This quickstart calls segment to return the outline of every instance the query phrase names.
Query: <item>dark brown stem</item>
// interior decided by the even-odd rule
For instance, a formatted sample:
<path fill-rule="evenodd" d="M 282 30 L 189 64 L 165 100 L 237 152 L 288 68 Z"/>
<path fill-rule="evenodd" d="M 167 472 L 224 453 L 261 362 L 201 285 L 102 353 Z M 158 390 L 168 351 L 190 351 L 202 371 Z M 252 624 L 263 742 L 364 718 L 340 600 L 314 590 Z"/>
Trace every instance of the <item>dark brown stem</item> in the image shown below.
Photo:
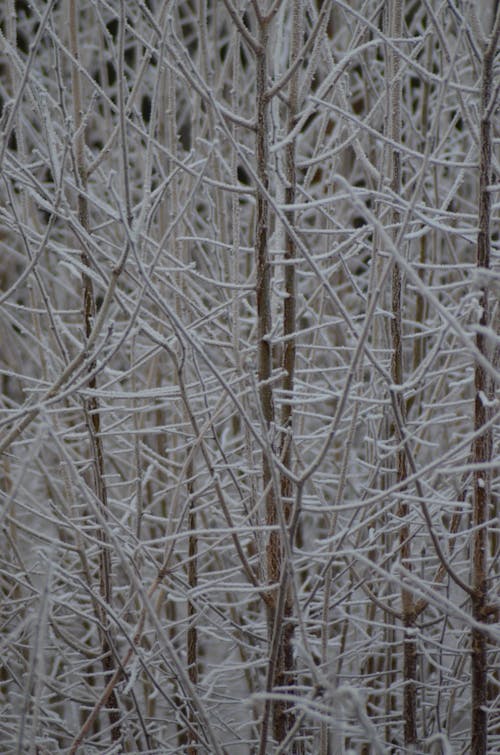
<path fill-rule="evenodd" d="M 487 581 L 488 563 L 488 525 L 491 507 L 492 459 L 492 429 L 491 424 L 475 438 L 472 450 L 474 467 L 473 478 L 473 499 L 472 596 L 472 614 L 475 622 L 483 623 L 487 621 L 488 585 Z M 490 100 L 492 96 L 493 65 L 500 32 L 500 11 L 497 7 L 493 33 L 484 53 L 481 92 L 481 111 L 477 256 L 476 263 L 479 274 L 490 269 L 490 243 L 491 197 L 489 187 L 492 182 L 492 133 Z M 488 681 L 487 640 L 486 634 L 475 625 L 471 632 L 472 712 L 471 741 L 471 755 L 485 755 L 488 749 L 487 726 Z M 478 431 L 487 424 L 491 415 L 491 402 L 494 387 L 483 365 L 476 361 L 474 375 L 475 390 L 474 409 L 474 429 Z M 476 346 L 479 353 L 487 358 L 489 351 L 487 338 L 484 334 L 490 319 L 488 282 L 485 277 L 481 285 L 479 304 L 481 312 L 476 340 Z"/>
<path fill-rule="evenodd" d="M 283 315 L 283 328 L 284 342 L 282 364 L 284 372 L 283 385 L 284 400 L 281 411 L 282 440 L 280 449 L 282 462 L 287 469 L 292 468 L 293 398 L 296 356 L 296 272 L 295 268 L 296 246 L 294 238 L 287 230 L 285 235 L 284 276 L 285 297 Z M 293 638 L 294 634 L 293 611 L 293 602 L 290 587 L 285 585 L 286 594 L 283 609 L 283 621 L 281 642 L 277 673 L 275 683 L 279 688 L 290 688 L 294 679 L 294 667 Z M 296 191 L 296 142 L 293 138 L 287 144 L 285 150 L 285 205 L 290 208 L 295 203 Z M 294 0 L 293 8 L 291 56 L 292 67 L 299 53 L 302 37 L 302 0 Z M 295 724 L 295 716 L 288 706 L 279 703 L 279 709 L 275 713 L 275 737 L 280 743 Z M 287 131 L 292 132 L 295 125 L 298 109 L 298 67 L 290 79 Z M 293 486 L 289 476 L 282 474 L 280 481 L 281 499 L 283 503 L 283 522 L 288 526 L 290 522 L 293 492 Z M 295 212 L 289 208 L 286 213 L 287 226 L 293 229 L 295 222 Z"/>
<path fill-rule="evenodd" d="M 403 698 L 404 741 L 406 747 L 411 747 L 417 740 L 416 717 L 417 713 L 415 684 L 417 663 L 416 643 L 414 637 L 415 615 L 413 593 L 403 585 L 401 593 L 403 620 L 403 677 L 404 683 Z M 389 59 L 389 67 L 391 78 L 390 98 L 391 116 L 390 135 L 393 142 L 391 188 L 395 196 L 401 193 L 401 153 L 397 145 L 401 142 L 401 96 L 400 63 L 397 53 L 392 48 Z M 391 328 L 392 350 L 391 377 L 394 384 L 402 385 L 404 381 L 402 317 L 402 273 L 399 265 L 395 262 L 392 273 L 392 309 Z M 408 518 L 410 513 L 408 503 L 404 500 L 405 487 L 402 487 L 400 500 L 397 513 L 400 520 L 399 536 L 401 564 L 405 570 L 412 571 L 411 554 L 411 536 Z M 399 38 L 402 34 L 402 0 L 394 0 L 391 5 L 390 32 L 392 37 Z M 396 474 L 397 484 L 402 483 L 408 478 L 405 446 L 401 444 L 396 454 Z M 395 208 L 391 214 L 392 234 L 396 239 L 401 219 L 399 211 Z M 396 394 L 398 413 L 404 422 L 406 413 L 405 400 L 401 391 Z"/>
<path fill-rule="evenodd" d="M 71 53 L 74 59 L 71 69 L 73 96 L 73 116 L 76 135 L 75 140 L 75 156 L 76 176 L 78 189 L 77 204 L 79 222 L 86 235 L 90 230 L 87 194 L 87 175 L 85 155 L 85 132 L 82 120 L 82 97 L 79 58 L 77 10 L 75 0 L 69 0 L 69 25 Z M 104 453 L 101 434 L 101 422 L 98 398 L 93 396 L 84 400 L 84 405 L 93 463 L 93 480 L 94 490 L 101 509 L 102 517 L 106 520 L 108 507 L 106 483 L 104 473 Z M 101 545 L 99 553 L 99 590 L 105 604 L 110 605 L 112 601 L 112 587 L 111 562 L 108 537 L 104 528 L 99 525 L 97 535 Z M 83 315 L 85 339 L 89 339 L 93 330 L 96 308 L 92 279 L 88 272 L 82 272 Z M 102 664 L 106 680 L 116 673 L 116 669 L 112 645 L 107 628 L 107 619 L 105 611 L 100 610 Z M 121 740 L 120 714 L 116 694 L 113 687 L 106 702 L 111 728 L 111 740 L 115 742 Z M 80 254 L 83 267 L 90 270 L 91 266 L 91 259 L 86 248 L 82 245 Z M 87 385 L 93 394 L 97 388 L 96 374 L 92 374 Z M 89 366 L 89 373 L 93 373 L 96 365 L 93 361 Z"/>
<path fill-rule="evenodd" d="M 268 65 L 267 58 L 268 35 L 266 25 L 260 25 L 259 47 L 256 53 L 256 99 L 257 119 L 256 148 L 257 174 L 259 181 L 256 200 L 255 253 L 256 271 L 256 290 L 258 329 L 258 352 L 257 356 L 260 409 L 266 430 L 271 429 L 275 419 L 273 392 L 271 383 L 272 367 L 272 347 L 270 339 L 272 328 L 271 301 L 271 269 L 268 244 L 269 238 L 269 203 L 267 195 L 269 185 L 268 172 L 269 151 L 268 146 L 268 103 L 265 97 Z M 280 582 L 281 562 L 280 534 L 277 530 L 278 519 L 276 497 L 272 478 L 271 461 L 268 454 L 263 452 L 262 482 L 265 498 L 266 525 L 275 528 L 269 535 L 266 551 L 267 582 L 275 588 L 270 593 L 271 598 L 267 607 L 268 636 L 270 645 L 273 635 L 276 606 L 276 586 Z M 276 739 L 280 742 L 286 732 L 281 713 L 281 705 L 274 703 L 272 707 L 273 715 L 273 732 Z M 267 715 L 264 722 L 264 729 L 267 729 Z M 277 670 L 274 675 L 274 680 L 280 674 Z"/>

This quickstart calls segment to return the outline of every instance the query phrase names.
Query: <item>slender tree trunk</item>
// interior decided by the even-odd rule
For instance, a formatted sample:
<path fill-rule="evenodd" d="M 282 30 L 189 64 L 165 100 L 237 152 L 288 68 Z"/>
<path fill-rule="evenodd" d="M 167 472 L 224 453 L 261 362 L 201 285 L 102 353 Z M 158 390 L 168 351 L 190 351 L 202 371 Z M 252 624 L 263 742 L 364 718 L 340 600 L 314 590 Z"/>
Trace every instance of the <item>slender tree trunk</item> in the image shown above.
<path fill-rule="evenodd" d="M 488 523 L 491 515 L 492 451 L 492 427 L 485 427 L 490 417 L 494 386 L 483 365 L 476 361 L 474 377 L 475 389 L 474 412 L 474 428 L 477 434 L 473 444 L 473 521 L 474 529 L 472 553 L 472 584 L 473 588 L 472 613 L 475 623 L 487 622 L 488 588 Z M 482 78 L 481 103 L 478 230 L 476 263 L 481 287 L 479 301 L 481 312 L 476 340 L 477 350 L 487 358 L 490 351 L 485 329 L 490 325 L 489 296 L 487 272 L 490 268 L 490 244 L 491 198 L 489 188 L 492 183 L 492 131 L 491 118 L 493 109 L 492 96 L 493 65 L 500 32 L 500 11 L 498 7 L 492 35 L 484 53 Z M 487 678 L 488 674 L 487 637 L 481 629 L 475 626 L 471 633 L 472 697 L 471 755 L 485 755 L 488 749 Z"/>
<path fill-rule="evenodd" d="M 79 56 L 77 7 L 74 0 L 69 0 L 69 27 L 71 52 L 76 62 L 72 63 L 73 114 L 76 138 L 75 145 L 76 178 L 78 189 L 77 202 L 79 222 L 85 233 L 89 233 L 89 210 L 87 196 L 87 173 L 85 155 L 85 130 L 82 121 L 83 105 L 80 72 L 78 68 Z M 84 400 L 84 405 L 93 463 L 93 484 L 96 497 L 99 502 L 101 516 L 106 521 L 108 514 L 107 491 L 104 472 L 104 453 L 101 432 L 101 420 L 98 398 L 94 395 Z M 101 545 L 99 553 L 99 591 L 105 605 L 112 605 L 112 585 L 111 562 L 108 537 L 104 527 L 99 524 L 97 528 L 97 535 Z M 92 278 L 87 272 L 82 272 L 82 279 L 84 332 L 86 340 L 90 337 L 95 320 L 96 306 Z M 105 610 L 99 610 L 102 659 L 102 665 L 105 673 L 106 681 L 116 671 L 112 644 L 109 637 L 108 620 Z M 111 739 L 115 742 L 121 739 L 120 715 L 117 698 L 114 689 L 106 702 L 111 728 Z M 80 254 L 84 268 L 91 269 L 91 259 L 83 243 Z M 97 376 L 90 374 L 88 388 L 93 392 L 97 389 Z M 89 365 L 89 373 L 93 372 L 95 366 L 94 362 Z"/>
<path fill-rule="evenodd" d="M 281 458 L 287 469 L 292 467 L 293 409 L 293 396 L 295 373 L 296 349 L 296 274 L 294 262 L 296 258 L 295 240 L 287 230 L 285 234 L 284 276 L 285 296 L 283 314 L 283 334 L 284 338 L 282 364 L 284 370 L 283 387 L 284 400 L 281 411 L 281 425 L 282 431 Z M 286 592 L 280 651 L 275 682 L 278 687 L 289 688 L 294 684 L 294 663 L 293 640 L 294 630 L 292 593 L 290 585 L 286 585 Z M 285 204 L 290 207 L 295 202 L 296 190 L 296 143 L 294 138 L 288 142 L 285 151 Z M 302 22 L 302 0 L 294 0 L 292 15 L 292 36 L 290 56 L 290 66 L 294 63 L 300 49 Z M 274 724 L 274 733 L 277 740 L 281 741 L 294 724 L 295 716 L 288 706 L 281 705 L 275 709 Z M 289 90 L 287 131 L 291 132 L 294 126 L 298 108 L 298 70 L 291 77 Z M 286 525 L 290 524 L 293 493 L 293 487 L 289 477 L 282 473 L 280 485 L 283 508 L 283 519 Z M 286 219 L 291 228 L 295 228 L 295 212 L 290 208 L 286 213 Z"/>
<path fill-rule="evenodd" d="M 271 288 L 271 268 L 268 245 L 270 216 L 268 199 L 264 192 L 258 188 L 256 203 L 256 218 L 255 241 L 257 312 L 258 324 L 258 372 L 260 407 L 266 429 L 270 430 L 275 420 L 274 400 L 271 382 L 273 362 L 270 336 L 272 329 Z M 266 552 L 267 580 L 272 589 L 267 609 L 269 645 L 271 648 L 275 622 L 277 587 L 280 581 L 281 567 L 281 550 L 280 535 L 276 528 L 279 523 L 277 508 L 276 493 L 273 486 L 271 460 L 264 452 L 263 459 L 262 481 L 265 499 L 266 525 L 275 528 L 269 535 Z M 256 147 L 257 175 L 262 188 L 267 191 L 269 187 L 268 166 L 269 155 L 268 134 L 268 103 L 266 95 L 268 68 L 268 27 L 262 23 L 260 29 L 259 47 L 256 52 L 256 90 L 257 124 Z M 274 702 L 272 706 L 273 734 L 278 742 L 287 734 L 282 702 Z M 273 685 L 280 676 L 280 660 L 278 659 L 272 681 Z"/>
<path fill-rule="evenodd" d="M 266 193 L 269 188 L 268 164 L 269 160 L 269 103 L 267 92 L 269 41 L 269 19 L 259 16 L 258 20 L 259 26 L 259 44 L 255 52 L 256 70 L 256 109 L 257 119 L 256 152 L 257 174 L 262 190 L 257 190 L 255 243 L 257 312 L 258 320 L 258 368 L 260 407 L 266 429 L 271 430 L 275 422 L 275 411 L 272 385 L 273 353 L 270 335 L 272 330 L 271 275 L 271 263 L 269 245 L 270 208 Z M 285 500 L 285 509 L 281 517 L 278 508 L 277 491 L 274 487 L 271 460 L 265 453 L 263 459 L 263 488 L 265 497 L 266 525 L 275 529 L 269 533 L 266 554 L 268 583 L 271 587 L 270 599 L 267 606 L 270 662 L 274 667 L 270 676 L 271 688 L 287 686 L 290 681 L 289 671 L 293 666 L 293 654 L 292 647 L 293 625 L 279 616 L 278 586 L 282 580 L 283 558 L 282 537 L 287 536 L 277 528 L 287 519 L 291 491 L 281 482 L 288 496 Z M 284 739 L 290 726 L 290 714 L 284 700 L 273 700 L 272 705 L 272 727 L 274 739 L 279 743 Z M 291 615 L 291 600 L 287 593 L 284 609 L 284 616 Z M 284 356 L 292 367 L 289 377 L 293 385 L 293 371 L 294 353 Z M 286 455 L 290 453 L 285 439 L 282 451 Z M 287 423 L 291 420 L 291 413 L 284 409 Z M 273 647 L 277 648 L 277 653 L 273 656 Z M 289 304 L 288 317 L 292 315 Z M 286 583 L 283 588 L 289 593 Z M 293 323 L 289 318 L 288 327 Z"/>
<path fill-rule="evenodd" d="M 417 740 L 416 714 L 416 687 L 415 683 L 417 663 L 416 646 L 413 634 L 415 619 L 413 597 L 411 591 L 404 587 L 401 591 L 403 618 L 403 676 L 404 680 L 403 701 L 404 736 L 405 747 L 411 747 Z M 392 168 L 391 189 L 396 197 L 401 191 L 401 153 L 398 146 L 401 141 L 401 95 L 400 62 L 398 54 L 391 48 L 389 67 L 391 79 L 390 97 L 391 115 L 390 135 L 393 142 L 391 166 Z M 392 353 L 391 376 L 395 385 L 402 385 L 404 380 L 402 314 L 402 293 L 403 277 L 399 265 L 395 262 L 392 274 L 392 314 L 391 323 Z M 408 524 L 409 506 L 404 499 L 405 489 L 402 487 L 398 513 L 401 522 L 399 533 L 401 563 L 406 570 L 411 571 L 410 529 Z M 393 0 L 389 22 L 390 36 L 395 39 L 402 37 L 402 20 L 403 4 L 402 0 Z M 407 463 L 405 450 L 401 445 L 396 454 L 396 477 L 398 485 L 407 479 Z M 400 214 L 396 208 L 391 213 L 392 233 L 394 240 L 398 237 Z M 402 393 L 398 392 L 396 398 L 400 415 L 404 422 L 406 413 L 405 400 Z"/>

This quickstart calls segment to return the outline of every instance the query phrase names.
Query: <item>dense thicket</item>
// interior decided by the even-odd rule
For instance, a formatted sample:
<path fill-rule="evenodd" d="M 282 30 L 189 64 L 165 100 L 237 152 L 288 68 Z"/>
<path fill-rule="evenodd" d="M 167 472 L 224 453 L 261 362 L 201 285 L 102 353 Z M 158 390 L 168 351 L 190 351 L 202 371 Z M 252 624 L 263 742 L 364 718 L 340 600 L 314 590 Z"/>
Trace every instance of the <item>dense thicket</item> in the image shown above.
<path fill-rule="evenodd" d="M 1 475 L 0 544 L 0 751 L 7 753 L 311 753 L 491 753 L 500 751 L 499 458 L 500 297 L 498 115 L 500 13 L 497 2 L 378 0 L 87 0 L 1 3 L 0 86 Z"/>

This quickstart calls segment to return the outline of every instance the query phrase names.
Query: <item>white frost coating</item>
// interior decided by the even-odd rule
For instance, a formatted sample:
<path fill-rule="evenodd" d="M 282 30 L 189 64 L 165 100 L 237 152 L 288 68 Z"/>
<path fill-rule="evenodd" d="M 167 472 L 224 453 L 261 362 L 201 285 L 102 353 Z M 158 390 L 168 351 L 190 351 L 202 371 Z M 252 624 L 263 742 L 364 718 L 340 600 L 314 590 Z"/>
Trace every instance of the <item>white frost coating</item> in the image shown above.
<path fill-rule="evenodd" d="M 135 658 L 133 662 L 129 671 L 129 677 L 126 685 L 123 690 L 123 695 L 128 695 L 133 688 L 140 668 L 140 662 L 138 658 Z"/>
<path fill-rule="evenodd" d="M 499 183 L 491 186 L 491 271 L 473 272 L 478 231 L 479 83 L 482 50 L 493 2 L 475 3 L 416 3 L 398 33 L 389 18 L 402 0 L 388 1 L 387 25 L 373 15 L 377 4 L 299 0 L 159 0 L 107 3 L 71 0 L 79 59 L 70 56 L 66 12 L 52 0 L 15 15 L 10 0 L 0 42 L 5 61 L 0 228 L 0 446 L 4 451 L 0 495 L 0 570 L 5 595 L 0 644 L 17 677 L 6 681 L 7 716 L 0 711 L 0 738 L 13 751 L 34 751 L 38 740 L 55 752 L 94 714 L 78 750 L 113 751 L 109 711 L 100 697 L 112 677 L 101 658 L 124 666 L 115 690 L 123 699 L 121 742 L 167 755 L 192 747 L 211 753 L 291 753 L 301 739 L 314 755 L 386 752 L 388 729 L 397 749 L 404 749 L 403 695 L 413 691 L 402 659 L 409 642 L 418 646 L 416 694 L 447 733 L 428 738 L 418 710 L 418 745 L 431 755 L 470 750 L 470 636 L 478 626 L 467 600 L 474 540 L 471 483 L 482 496 L 497 476 L 497 446 L 488 460 L 471 458 L 475 438 L 491 428 L 496 443 L 500 406 L 487 381 L 481 394 L 472 385 L 477 364 L 498 384 L 500 258 L 496 233 Z M 269 157 L 257 171 L 256 63 L 268 38 L 266 89 Z M 264 231 L 273 311 L 272 326 L 257 321 L 256 227 Z M 291 684 L 268 681 L 280 663 L 276 619 L 284 629 L 290 615 Z M 41 591 L 40 547 L 54 563 L 47 613 L 35 643 Z M 287 698 L 296 717 L 283 742 L 275 744 L 272 707 Z M 85 328 L 81 275 L 92 280 L 97 318 L 89 336 Z M 297 120 L 292 115 L 291 48 L 299 46 Z M 272 353 L 261 384 L 255 355 L 263 335 Z M 414 630 L 406 633 L 401 613 L 406 597 L 419 609 Z M 399 320 L 401 312 L 402 375 L 392 378 Z M 401 103 L 401 132 L 391 125 L 390 89 Z M 488 288 L 489 323 L 482 327 L 480 301 Z M 488 423 L 475 429 L 474 397 Z M 47 9 L 46 33 L 36 34 L 42 5 Z M 264 422 L 258 397 L 273 392 Z M 487 623 L 479 628 L 496 642 L 499 626 Z M 277 11 L 262 35 L 260 13 Z M 284 378 L 295 360 L 293 396 Z M 393 301 L 396 277 L 401 280 L 401 303 Z M 268 554 L 273 550 L 283 568 L 276 573 Z M 286 260 L 289 237 L 298 254 Z M 75 173 L 76 158 L 89 170 Z M 401 181 L 391 173 L 401 162 Z M 106 635 L 113 652 L 104 657 Z"/>
<path fill-rule="evenodd" d="M 496 398 L 488 399 L 484 392 L 485 391 L 480 390 L 478 395 L 480 400 L 483 405 L 484 406 L 488 408 L 492 408 L 497 406 L 498 402 Z"/>

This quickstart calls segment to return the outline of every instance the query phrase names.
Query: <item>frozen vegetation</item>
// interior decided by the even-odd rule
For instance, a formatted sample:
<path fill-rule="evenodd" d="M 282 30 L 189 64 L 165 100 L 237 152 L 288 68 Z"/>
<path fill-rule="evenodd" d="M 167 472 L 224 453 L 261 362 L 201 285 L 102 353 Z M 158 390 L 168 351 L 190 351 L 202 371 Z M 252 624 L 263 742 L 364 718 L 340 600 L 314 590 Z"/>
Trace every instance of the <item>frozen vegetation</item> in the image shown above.
<path fill-rule="evenodd" d="M 0 5 L 0 476 L 0 754 L 148 753 L 158 755 L 344 755 L 500 753 L 500 528 L 499 524 L 500 324 L 499 3 L 494 0 L 4 0 Z"/>

